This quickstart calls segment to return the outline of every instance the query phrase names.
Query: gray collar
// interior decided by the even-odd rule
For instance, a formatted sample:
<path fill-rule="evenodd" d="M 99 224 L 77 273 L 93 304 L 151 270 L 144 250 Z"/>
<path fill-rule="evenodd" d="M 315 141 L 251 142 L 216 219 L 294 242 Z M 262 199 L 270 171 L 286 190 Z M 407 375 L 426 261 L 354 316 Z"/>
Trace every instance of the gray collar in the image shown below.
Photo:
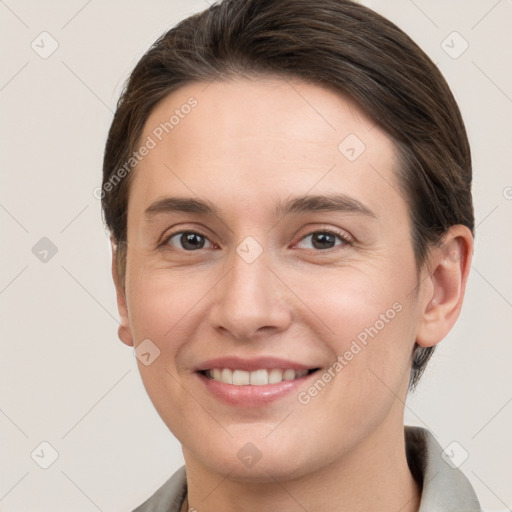
<path fill-rule="evenodd" d="M 443 449 L 431 433 L 425 428 L 405 426 L 405 436 L 408 462 L 412 473 L 422 488 L 422 493 L 420 507 L 418 512 L 435 512 L 439 511 L 446 512 L 482 512 L 476 495 L 468 479 L 445 454 L 443 459 Z"/>
<path fill-rule="evenodd" d="M 469 481 L 460 470 L 447 462 L 442 456 L 443 450 L 432 434 L 428 430 L 418 427 L 405 426 L 405 435 L 407 458 L 412 474 L 422 489 L 421 504 L 418 512 L 482 512 L 476 495 Z M 185 466 L 182 466 L 178 471 L 144 503 L 132 512 L 180 512 L 187 490 Z"/>

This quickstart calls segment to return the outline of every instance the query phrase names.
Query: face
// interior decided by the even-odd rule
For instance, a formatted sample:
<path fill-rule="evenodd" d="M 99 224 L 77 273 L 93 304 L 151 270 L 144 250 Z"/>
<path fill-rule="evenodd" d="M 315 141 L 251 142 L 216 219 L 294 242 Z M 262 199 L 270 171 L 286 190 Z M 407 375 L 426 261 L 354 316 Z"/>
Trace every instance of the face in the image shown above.
<path fill-rule="evenodd" d="M 146 123 L 141 141 L 156 141 L 135 169 L 129 197 L 127 265 L 120 337 L 144 355 L 138 362 L 144 385 L 160 416 L 183 445 L 185 459 L 239 479 L 265 480 L 270 472 L 276 479 L 297 476 L 351 456 L 359 448 L 401 427 L 410 371 L 410 359 L 426 297 L 418 278 L 410 233 L 409 212 L 395 176 L 396 156 L 392 142 L 350 99 L 317 85 L 266 78 L 191 84 L 176 91 L 156 106 Z M 172 127 L 162 130 L 173 114 Z"/>

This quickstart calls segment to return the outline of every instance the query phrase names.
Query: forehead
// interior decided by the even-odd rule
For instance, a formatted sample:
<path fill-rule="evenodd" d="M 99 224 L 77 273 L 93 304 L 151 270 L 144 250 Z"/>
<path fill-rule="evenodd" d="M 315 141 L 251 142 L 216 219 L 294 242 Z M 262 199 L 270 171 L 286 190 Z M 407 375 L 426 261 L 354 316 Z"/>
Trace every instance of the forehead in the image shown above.
<path fill-rule="evenodd" d="M 167 96 L 154 107 L 144 126 L 143 136 L 151 135 L 163 128 L 162 137 L 170 140 L 180 138 L 180 142 L 187 140 L 205 145 L 204 149 L 223 147 L 246 138 L 249 145 L 252 137 L 263 139 L 268 143 L 286 150 L 293 141 L 306 147 L 322 145 L 337 150 L 339 142 L 350 133 L 369 143 L 366 149 L 375 150 L 377 141 L 392 150 L 391 142 L 354 100 L 344 93 L 323 86 L 301 81 L 266 77 L 262 78 L 236 78 L 208 83 L 192 83 L 182 87 Z M 194 137 L 190 138 L 190 124 L 193 124 Z M 209 123 L 199 125 L 197 118 Z"/>
<path fill-rule="evenodd" d="M 170 94 L 155 107 L 146 121 L 140 142 L 153 141 L 152 148 L 137 166 L 132 186 L 137 192 L 137 200 L 147 205 L 166 190 L 180 194 L 222 199 L 234 191 L 247 206 L 261 201 L 263 197 L 285 195 L 292 190 L 302 194 L 314 188 L 315 193 L 334 191 L 370 196 L 382 196 L 382 189 L 388 187 L 388 197 L 393 200 L 401 200 L 394 170 L 396 163 L 396 152 L 392 141 L 352 99 L 339 92 L 313 84 L 276 78 L 254 79 L 240 79 L 188 84 Z M 372 203 L 376 198 L 367 197 Z"/>

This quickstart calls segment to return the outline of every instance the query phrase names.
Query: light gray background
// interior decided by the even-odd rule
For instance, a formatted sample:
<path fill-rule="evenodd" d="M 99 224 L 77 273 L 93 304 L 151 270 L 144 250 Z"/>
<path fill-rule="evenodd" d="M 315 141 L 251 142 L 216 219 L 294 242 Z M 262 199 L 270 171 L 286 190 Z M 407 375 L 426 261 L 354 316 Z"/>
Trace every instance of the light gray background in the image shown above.
<path fill-rule="evenodd" d="M 0 0 L 0 46 L 2 53 L 0 72 L 1 145 L 0 225 L 2 237 L 0 275 L 1 346 L 0 371 L 0 505 L 1 511 L 130 511 L 158 487 L 183 463 L 180 447 L 154 411 L 142 385 L 131 349 L 117 340 L 117 312 L 110 272 L 110 251 L 94 189 L 101 183 L 102 150 L 122 83 L 139 58 L 158 36 L 184 17 L 209 5 L 205 0 L 99 1 L 56 1 Z M 474 196 L 477 222 L 476 251 L 464 307 L 456 327 L 440 346 L 416 394 L 406 404 L 406 423 L 430 427 L 444 448 L 454 441 L 455 456 L 469 455 L 461 467 L 473 484 L 486 510 L 509 510 L 512 506 L 511 465 L 512 387 L 510 383 L 512 316 L 512 192 L 510 124 L 512 109 L 511 43 L 512 7 L 511 0 L 373 0 L 366 3 L 402 27 L 436 62 L 451 85 L 466 121 L 474 158 Z M 58 252 L 43 263 L 31 250 L 42 237 L 50 238 Z M 51 40 L 42 33 L 46 30 L 60 46 L 45 60 L 31 47 L 32 41 L 40 53 L 51 49 Z M 59 456 L 47 470 L 38 465 L 50 462 L 51 452 L 39 443 L 48 441 Z M 470 46 L 459 58 L 453 58 L 465 42 L 452 32 L 457 31 Z"/>

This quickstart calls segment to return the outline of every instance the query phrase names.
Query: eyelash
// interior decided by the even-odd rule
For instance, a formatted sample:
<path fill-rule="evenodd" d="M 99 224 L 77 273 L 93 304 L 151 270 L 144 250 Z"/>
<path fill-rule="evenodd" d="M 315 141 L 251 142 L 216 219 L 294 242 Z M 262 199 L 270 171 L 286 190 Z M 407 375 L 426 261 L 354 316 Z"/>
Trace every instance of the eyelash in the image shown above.
<path fill-rule="evenodd" d="M 312 250 L 315 252 L 320 252 L 324 253 L 336 250 L 336 247 L 349 246 L 353 246 L 354 240 L 345 234 L 331 229 L 320 229 L 311 232 L 302 237 L 299 241 L 300 242 L 308 237 L 319 233 L 332 235 L 340 239 L 342 243 L 334 247 L 325 249 L 305 249 L 308 250 Z M 158 246 L 165 249 L 169 248 L 172 250 L 180 250 L 178 251 L 193 253 L 203 249 L 192 250 L 180 249 L 175 248 L 168 245 L 170 240 L 177 235 L 186 234 L 184 233 L 198 235 L 204 238 L 214 245 L 209 239 L 208 237 L 200 232 L 191 230 L 182 230 L 171 233 L 163 239 L 163 240 Z"/>

